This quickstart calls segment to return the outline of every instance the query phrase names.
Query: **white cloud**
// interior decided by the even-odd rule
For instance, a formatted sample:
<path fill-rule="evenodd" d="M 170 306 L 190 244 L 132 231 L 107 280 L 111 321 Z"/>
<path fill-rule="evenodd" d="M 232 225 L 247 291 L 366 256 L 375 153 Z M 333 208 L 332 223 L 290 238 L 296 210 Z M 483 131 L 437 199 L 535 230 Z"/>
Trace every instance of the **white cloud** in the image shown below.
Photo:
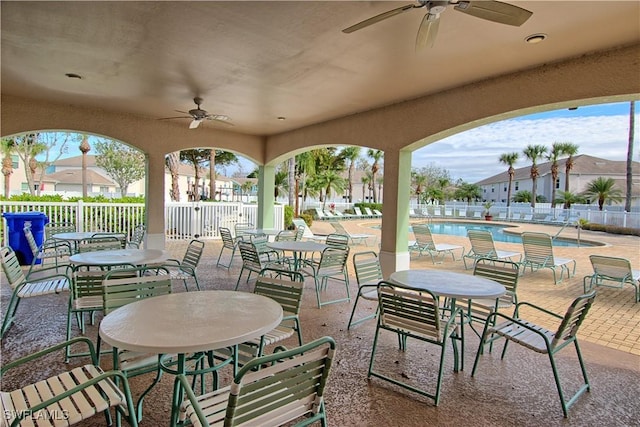
<path fill-rule="evenodd" d="M 521 152 L 528 144 L 541 144 L 550 147 L 553 142 L 571 142 L 579 146 L 579 154 L 586 154 L 611 160 L 626 160 L 629 132 L 629 115 L 604 115 L 599 116 L 541 118 L 537 119 L 517 118 L 490 124 L 451 136 L 414 152 L 412 159 L 412 167 L 420 167 L 433 163 L 448 170 L 454 179 L 461 178 L 468 182 L 474 182 L 500 172 L 505 167 L 497 160 L 502 153 Z M 638 124 L 634 134 L 637 142 L 634 152 L 634 160 L 638 159 Z M 528 161 L 522 155 L 516 166 L 521 167 L 528 165 Z M 636 123 L 640 123 L 640 115 L 636 115 Z"/>

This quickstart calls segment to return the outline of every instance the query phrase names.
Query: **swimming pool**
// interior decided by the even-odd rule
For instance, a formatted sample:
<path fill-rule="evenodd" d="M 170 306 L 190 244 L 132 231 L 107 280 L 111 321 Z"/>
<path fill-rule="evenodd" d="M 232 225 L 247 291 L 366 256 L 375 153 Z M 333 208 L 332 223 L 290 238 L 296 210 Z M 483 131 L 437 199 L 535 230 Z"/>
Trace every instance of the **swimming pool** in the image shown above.
<path fill-rule="evenodd" d="M 469 223 L 455 222 L 436 222 L 429 224 L 432 234 L 442 234 L 460 236 L 467 236 L 467 230 L 483 230 L 488 231 L 492 234 L 494 241 L 498 242 L 515 243 L 523 243 L 520 235 L 516 234 L 504 233 L 505 226 Z M 554 239 L 552 243 L 556 246 L 578 247 L 577 241 L 573 240 Z M 579 246 L 595 246 L 591 242 L 587 242 L 581 241 Z M 372 228 L 380 228 L 380 226 L 375 226 Z"/>

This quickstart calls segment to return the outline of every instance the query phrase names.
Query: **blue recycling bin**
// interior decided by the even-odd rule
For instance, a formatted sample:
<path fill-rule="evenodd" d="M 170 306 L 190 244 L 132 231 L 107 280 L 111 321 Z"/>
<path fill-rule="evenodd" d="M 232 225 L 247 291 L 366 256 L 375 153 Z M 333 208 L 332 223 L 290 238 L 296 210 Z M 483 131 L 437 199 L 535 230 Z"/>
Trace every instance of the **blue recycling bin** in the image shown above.
<path fill-rule="evenodd" d="M 39 212 L 29 212 L 7 213 L 1 214 L 6 219 L 8 235 L 8 245 L 14 250 L 21 265 L 30 265 L 33 261 L 33 255 L 23 230 L 26 223 L 31 223 L 31 230 L 38 247 L 44 242 L 44 227 L 49 221 L 48 217 L 43 213 Z M 36 260 L 36 263 L 40 263 L 42 260 Z"/>

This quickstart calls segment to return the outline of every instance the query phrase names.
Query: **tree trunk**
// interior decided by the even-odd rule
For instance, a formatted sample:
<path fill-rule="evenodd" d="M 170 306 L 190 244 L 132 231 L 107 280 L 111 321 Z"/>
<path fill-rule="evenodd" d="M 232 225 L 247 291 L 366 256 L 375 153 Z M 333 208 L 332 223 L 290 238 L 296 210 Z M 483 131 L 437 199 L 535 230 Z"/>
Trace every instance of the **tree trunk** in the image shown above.
<path fill-rule="evenodd" d="M 296 205 L 297 195 L 295 181 L 296 183 L 295 176 L 295 168 L 296 164 L 295 160 L 295 156 L 292 156 L 288 162 L 288 203 L 292 208 Z"/>
<path fill-rule="evenodd" d="M 209 186 L 209 200 L 215 201 L 216 191 L 216 184 L 215 161 L 215 156 L 216 152 L 214 148 L 210 150 L 209 167 L 209 177 L 210 181 Z"/>
<path fill-rule="evenodd" d="M 629 137 L 628 144 L 626 171 L 626 189 L 625 212 L 631 212 L 632 193 L 633 171 L 633 155 L 634 141 L 635 119 L 635 101 L 631 101 L 630 104 Z"/>
<path fill-rule="evenodd" d="M 10 154 L 3 159 L 2 166 L 2 173 L 4 177 L 4 196 L 9 199 L 10 196 L 10 177 L 13 172 L 13 163 Z"/>
<path fill-rule="evenodd" d="M 178 169 L 179 165 L 179 152 L 171 152 L 167 157 L 166 163 L 170 173 L 171 177 L 171 182 L 170 199 L 173 201 L 180 202 L 179 179 Z"/>

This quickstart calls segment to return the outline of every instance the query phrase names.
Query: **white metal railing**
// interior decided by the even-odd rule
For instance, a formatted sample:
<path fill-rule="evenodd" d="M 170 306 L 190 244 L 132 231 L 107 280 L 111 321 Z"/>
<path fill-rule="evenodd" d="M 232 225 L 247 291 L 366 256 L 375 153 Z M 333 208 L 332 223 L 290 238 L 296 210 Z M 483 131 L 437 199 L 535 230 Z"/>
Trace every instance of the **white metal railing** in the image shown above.
<path fill-rule="evenodd" d="M 86 203 L 80 200 L 76 202 L 46 202 L 30 201 L 2 202 L 2 212 L 18 213 L 23 212 L 42 212 L 49 218 L 49 222 L 62 223 L 75 223 L 78 231 L 130 233 L 139 223 L 144 223 L 145 205 L 128 203 Z M 165 230 L 167 239 L 173 240 L 197 238 L 212 239 L 219 238 L 218 227 L 226 227 L 233 230 L 235 224 L 241 222 L 257 224 L 258 204 L 236 202 L 190 202 L 188 203 L 166 203 L 165 208 Z M 274 228 L 284 228 L 284 205 L 274 205 Z M 6 221 L 2 220 L 2 241 L 7 243 L 7 234 Z"/>

